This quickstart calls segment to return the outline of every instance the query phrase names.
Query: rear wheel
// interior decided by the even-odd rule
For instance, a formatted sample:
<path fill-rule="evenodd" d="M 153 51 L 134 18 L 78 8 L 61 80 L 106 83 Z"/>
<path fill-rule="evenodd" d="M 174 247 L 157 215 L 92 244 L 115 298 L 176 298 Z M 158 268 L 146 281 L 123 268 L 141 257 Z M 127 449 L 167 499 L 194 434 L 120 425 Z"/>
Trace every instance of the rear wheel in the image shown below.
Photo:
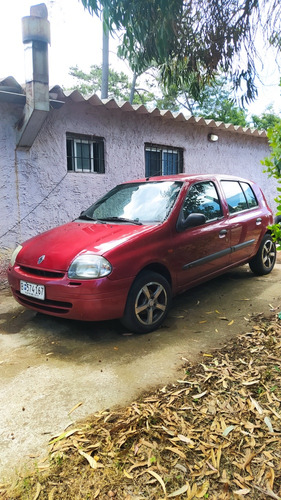
<path fill-rule="evenodd" d="M 171 289 L 167 280 L 160 274 L 153 272 L 145 271 L 136 278 L 128 295 L 127 302 L 124 315 L 121 321 L 124 326 L 130 330 L 137 333 L 148 333 L 158 328 L 164 320 L 167 314 L 171 300 Z"/>
<path fill-rule="evenodd" d="M 260 245 L 259 249 L 256 255 L 250 260 L 249 265 L 251 269 L 255 274 L 260 275 L 264 275 L 269 274 L 272 270 L 274 266 L 276 259 L 276 248 L 275 244 L 272 240 L 271 234 L 266 234 L 263 238 Z"/>

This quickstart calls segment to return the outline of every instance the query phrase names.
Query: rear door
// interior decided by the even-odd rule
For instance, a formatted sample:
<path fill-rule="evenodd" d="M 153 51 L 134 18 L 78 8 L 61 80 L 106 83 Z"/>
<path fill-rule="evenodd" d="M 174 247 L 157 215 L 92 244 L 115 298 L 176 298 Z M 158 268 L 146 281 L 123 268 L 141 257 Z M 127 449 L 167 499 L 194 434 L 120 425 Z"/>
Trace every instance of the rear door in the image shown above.
<path fill-rule="evenodd" d="M 225 194 L 229 212 L 229 225 L 231 244 L 231 262 L 236 263 L 243 262 L 253 255 L 257 250 L 258 243 L 263 233 L 266 215 L 259 205 L 253 190 L 248 182 L 231 180 L 221 181 L 222 188 Z"/>
<path fill-rule="evenodd" d="M 213 274 L 222 269 L 227 267 L 230 263 L 230 236 L 227 217 L 224 213 L 220 197 L 215 183 L 211 181 L 203 181 L 194 184 L 190 187 L 183 203 L 180 216 L 185 220 L 192 213 L 200 213 L 205 215 L 206 219 L 205 224 L 195 227 L 191 227 L 175 233 L 173 242 L 174 264 L 176 270 L 177 282 L 177 287 L 179 291 L 188 287 L 193 283 Z"/>

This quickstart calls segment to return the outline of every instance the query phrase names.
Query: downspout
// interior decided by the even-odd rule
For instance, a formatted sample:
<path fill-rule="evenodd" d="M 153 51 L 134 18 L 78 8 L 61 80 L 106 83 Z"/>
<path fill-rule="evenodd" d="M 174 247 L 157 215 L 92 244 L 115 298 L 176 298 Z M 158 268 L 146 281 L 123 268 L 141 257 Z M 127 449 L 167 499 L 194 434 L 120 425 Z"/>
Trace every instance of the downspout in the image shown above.
<path fill-rule="evenodd" d="M 22 18 L 22 26 L 23 42 L 25 46 L 26 95 L 26 103 L 23 111 L 23 115 L 18 124 L 18 136 L 17 147 L 23 147 L 30 148 L 39 132 L 49 112 L 49 81 L 48 58 L 48 45 L 50 42 L 50 25 L 48 19 L 48 12 L 45 3 L 30 7 L 30 16 Z"/>

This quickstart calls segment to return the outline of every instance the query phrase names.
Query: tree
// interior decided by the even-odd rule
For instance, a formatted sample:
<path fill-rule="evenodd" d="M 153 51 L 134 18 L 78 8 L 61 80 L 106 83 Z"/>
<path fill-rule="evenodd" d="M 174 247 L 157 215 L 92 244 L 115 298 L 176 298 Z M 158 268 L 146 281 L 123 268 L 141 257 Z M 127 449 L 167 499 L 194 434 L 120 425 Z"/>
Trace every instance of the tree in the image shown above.
<path fill-rule="evenodd" d="M 109 32 L 107 28 L 103 23 L 104 27 L 103 31 L 102 48 L 102 68 L 101 89 L 101 97 L 104 98 L 108 98 L 108 91 L 109 69 Z"/>
<path fill-rule="evenodd" d="M 262 163 L 266 168 L 266 172 L 270 175 L 268 176 L 276 178 L 279 185 L 279 187 L 277 187 L 278 195 L 275 200 L 277 203 L 277 214 L 281 222 L 281 156 L 281 119 L 274 127 L 268 130 L 269 144 L 271 148 L 271 155 L 265 159 Z M 274 240 L 280 243 L 279 248 L 281 251 L 281 224 L 274 224 L 271 228 Z"/>
<path fill-rule="evenodd" d="M 281 46 L 280 32 L 281 24 L 281 3 L 277 0 L 81 0 L 86 9 L 99 15 L 103 8 L 104 20 L 110 31 L 122 30 L 123 35 L 121 52 L 130 62 L 132 68 L 137 72 L 142 72 L 152 65 L 161 69 L 162 81 L 179 86 L 184 82 L 189 84 L 193 97 L 198 97 L 202 88 L 213 79 L 218 70 L 230 74 L 232 83 L 235 88 L 244 87 L 244 98 L 246 102 L 255 98 L 257 91 L 255 84 L 255 76 L 256 36 L 262 32 L 265 40 L 278 48 Z M 243 53 L 243 59 L 239 57 Z"/>
<path fill-rule="evenodd" d="M 276 115 L 273 111 L 272 106 L 269 106 L 266 110 L 261 116 L 253 115 L 252 118 L 253 123 L 256 128 L 266 130 L 273 128 L 276 125 L 281 122 L 281 118 Z"/>
<path fill-rule="evenodd" d="M 86 97 L 95 93 L 100 93 L 102 82 L 102 66 L 92 65 L 89 73 L 85 73 L 76 66 L 70 68 L 70 75 L 77 79 L 77 83 L 69 90 L 79 90 L 80 93 Z M 108 82 L 108 97 L 123 101 L 129 101 L 131 96 L 131 90 L 132 86 L 130 83 L 128 75 L 122 72 L 118 73 L 118 72 L 109 67 Z M 156 105 L 156 97 L 153 91 L 153 85 L 147 82 L 146 88 L 137 87 L 134 83 L 134 91 L 133 104 L 142 104 L 146 105 L 151 104 Z"/>
<path fill-rule="evenodd" d="M 246 110 L 236 104 L 235 96 L 226 77 L 222 76 L 216 76 L 210 85 L 206 85 L 201 91 L 196 100 L 192 95 L 192 91 L 187 84 L 178 89 L 175 85 L 171 85 L 166 92 L 163 89 L 163 98 L 157 101 L 158 105 L 165 104 L 171 105 L 173 99 L 179 108 L 186 108 L 192 115 L 204 117 L 206 119 L 212 119 L 226 123 L 230 123 L 244 127 L 248 125 Z"/>

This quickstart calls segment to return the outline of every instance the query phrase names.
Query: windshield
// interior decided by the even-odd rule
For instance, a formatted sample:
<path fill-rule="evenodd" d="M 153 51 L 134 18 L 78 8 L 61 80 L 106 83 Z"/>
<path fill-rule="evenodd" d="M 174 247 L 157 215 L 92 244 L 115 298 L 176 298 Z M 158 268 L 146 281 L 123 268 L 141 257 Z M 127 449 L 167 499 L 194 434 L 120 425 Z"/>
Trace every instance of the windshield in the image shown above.
<path fill-rule="evenodd" d="M 163 222 L 169 214 L 173 206 L 183 183 L 179 182 L 163 181 L 161 182 L 150 182 L 122 184 L 113 189 L 97 202 L 81 214 L 81 218 L 105 221 L 107 220 L 124 222 L 143 223 Z"/>

